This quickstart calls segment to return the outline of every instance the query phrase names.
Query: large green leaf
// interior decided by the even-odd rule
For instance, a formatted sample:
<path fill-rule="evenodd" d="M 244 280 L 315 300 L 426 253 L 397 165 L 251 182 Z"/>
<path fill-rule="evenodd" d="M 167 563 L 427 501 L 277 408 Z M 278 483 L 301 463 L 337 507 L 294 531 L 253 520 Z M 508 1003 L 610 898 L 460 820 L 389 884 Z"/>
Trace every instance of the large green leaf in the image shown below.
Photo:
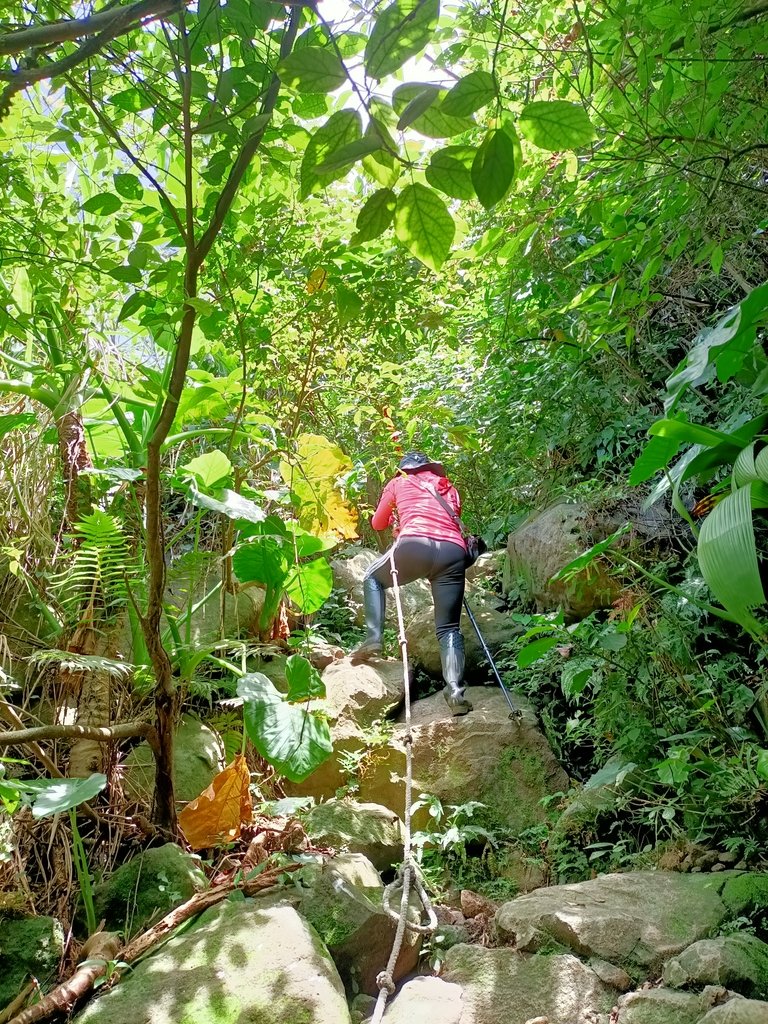
<path fill-rule="evenodd" d="M 25 792 L 33 796 L 32 813 L 36 819 L 67 811 L 94 798 L 107 785 L 107 777 L 102 774 L 93 774 L 85 778 L 22 780 L 18 784 Z"/>
<path fill-rule="evenodd" d="M 350 243 L 353 246 L 373 239 L 384 233 L 393 221 L 396 207 L 396 195 L 391 189 L 385 188 L 376 191 L 367 201 L 358 214 L 356 224 L 357 230 Z"/>
<path fill-rule="evenodd" d="M 455 231 L 455 224 L 442 199 L 431 189 L 417 182 L 403 189 L 398 198 L 395 216 L 395 231 L 398 238 L 410 252 L 434 271 L 438 271 L 449 254 Z"/>
<path fill-rule="evenodd" d="M 9 413 L 0 415 L 0 438 L 12 431 L 21 427 L 29 425 L 37 421 L 34 413 Z M 0 384 L 0 392 L 2 392 L 2 384 Z"/>
<path fill-rule="evenodd" d="M 180 467 L 179 473 L 196 478 L 202 487 L 212 489 L 231 477 L 233 469 L 232 465 L 228 457 L 217 448 L 197 457 Z"/>
<path fill-rule="evenodd" d="M 490 209 L 506 195 L 512 184 L 515 173 L 515 146 L 511 137 L 502 128 L 489 131 L 481 144 L 474 159 L 471 170 L 472 183 L 480 201 L 486 209 Z"/>
<path fill-rule="evenodd" d="M 215 496 L 203 492 L 193 485 L 189 491 L 191 499 L 196 505 L 222 514 L 233 520 L 243 520 L 254 523 L 263 522 L 266 517 L 265 511 L 253 501 L 227 488 L 220 489 Z"/>
<path fill-rule="evenodd" d="M 343 171 L 348 169 L 357 161 L 381 149 L 380 140 L 372 136 L 364 136 L 341 147 L 328 156 L 316 169 L 316 173 L 322 176 L 330 172 Z"/>
<path fill-rule="evenodd" d="M 728 443 L 733 440 L 727 433 L 697 424 L 689 423 L 683 420 L 668 418 L 655 422 L 648 431 L 653 436 L 658 436 L 675 440 L 679 442 L 702 445 L 706 447 L 713 447 L 723 443 Z"/>
<path fill-rule="evenodd" d="M 478 70 L 470 73 L 462 78 L 449 92 L 442 102 L 441 106 L 444 113 L 451 116 L 462 117 L 470 115 L 490 102 L 495 96 L 497 91 L 494 76 L 488 72 Z"/>
<path fill-rule="evenodd" d="M 473 146 L 448 146 L 433 153 L 425 173 L 427 181 L 434 187 L 452 198 L 467 200 L 475 198 L 471 170 L 477 151 Z"/>
<path fill-rule="evenodd" d="M 364 52 L 364 60 L 367 75 L 378 80 L 397 70 L 410 58 L 421 52 L 429 42 L 437 25 L 439 14 L 439 0 L 396 0 L 391 5 L 378 15 Z"/>
<path fill-rule="evenodd" d="M 311 561 L 291 565 L 288 569 L 284 585 L 284 589 L 298 609 L 305 614 L 311 614 L 320 608 L 330 595 L 333 587 L 333 572 L 330 565 L 325 558 L 318 558 Z"/>
<path fill-rule="evenodd" d="M 334 91 L 346 82 L 346 73 L 338 56 L 331 47 L 311 46 L 292 51 L 278 66 L 278 73 L 282 82 L 290 88 L 309 93 L 328 93 Z"/>
<path fill-rule="evenodd" d="M 589 144 L 594 137 L 594 129 L 583 106 L 562 100 L 534 101 L 526 105 L 520 115 L 519 120 L 522 131 L 526 138 L 540 148 L 552 151 L 580 149 Z"/>
<path fill-rule="evenodd" d="M 430 138 L 445 138 L 454 136 L 472 129 L 475 123 L 472 117 L 457 117 L 446 114 L 442 108 L 442 101 L 447 95 L 447 91 L 435 85 L 420 83 L 407 83 L 396 88 L 392 97 L 393 108 L 400 118 L 412 102 L 417 101 L 424 109 L 410 121 L 410 126 L 416 131 Z"/>
<path fill-rule="evenodd" d="M 344 109 L 333 114 L 312 136 L 307 144 L 300 171 L 301 185 L 301 198 L 305 199 L 313 192 L 325 187 L 347 173 L 348 165 L 320 174 L 316 168 L 322 164 L 334 153 L 360 138 L 362 130 L 360 114 L 356 110 Z"/>
<path fill-rule="evenodd" d="M 658 435 L 651 437 L 634 463 L 629 478 L 629 486 L 636 486 L 648 480 L 662 469 L 667 467 L 678 451 L 681 443 L 678 439 Z"/>
<path fill-rule="evenodd" d="M 301 706 L 288 702 L 261 672 L 244 675 L 238 682 L 238 695 L 244 699 L 244 724 L 249 737 L 258 751 L 279 773 L 293 782 L 301 782 L 331 755 L 332 749 L 329 726 L 325 719 Z"/>
<path fill-rule="evenodd" d="M 325 698 L 326 694 L 326 688 L 318 671 L 306 658 L 297 654 L 287 657 L 285 665 L 285 674 L 288 685 L 288 691 L 287 698 L 289 702 L 296 703 L 310 699 Z"/>
<path fill-rule="evenodd" d="M 238 580 L 242 583 L 254 582 L 282 592 L 288 570 L 288 566 L 282 548 L 273 537 L 257 536 L 245 542 L 239 544 L 232 558 L 233 570 Z"/>
<path fill-rule="evenodd" d="M 105 216 L 114 213 L 121 208 L 122 204 L 121 200 L 115 193 L 105 192 L 94 196 L 83 203 L 82 208 L 85 212 L 93 214 L 97 216 Z"/>
<path fill-rule="evenodd" d="M 122 196 L 126 198 L 136 200 L 142 198 L 144 190 L 140 180 L 136 175 L 129 173 L 115 173 L 113 179 L 116 191 Z"/>
<path fill-rule="evenodd" d="M 748 611 L 766 602 L 759 571 L 752 515 L 751 484 L 747 484 L 721 500 L 703 522 L 699 538 L 697 552 L 702 574 L 716 599 L 743 624 L 755 621 Z"/>

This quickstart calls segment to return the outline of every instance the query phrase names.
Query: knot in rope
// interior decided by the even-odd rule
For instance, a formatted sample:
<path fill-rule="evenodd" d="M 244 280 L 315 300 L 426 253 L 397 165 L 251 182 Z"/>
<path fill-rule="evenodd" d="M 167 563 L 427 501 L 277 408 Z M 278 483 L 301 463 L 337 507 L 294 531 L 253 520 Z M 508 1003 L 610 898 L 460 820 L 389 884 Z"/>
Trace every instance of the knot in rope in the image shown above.
<path fill-rule="evenodd" d="M 395 985 L 392 977 L 386 970 L 379 973 L 376 978 L 376 984 L 380 990 L 385 990 L 390 995 L 394 994 L 395 990 Z"/>

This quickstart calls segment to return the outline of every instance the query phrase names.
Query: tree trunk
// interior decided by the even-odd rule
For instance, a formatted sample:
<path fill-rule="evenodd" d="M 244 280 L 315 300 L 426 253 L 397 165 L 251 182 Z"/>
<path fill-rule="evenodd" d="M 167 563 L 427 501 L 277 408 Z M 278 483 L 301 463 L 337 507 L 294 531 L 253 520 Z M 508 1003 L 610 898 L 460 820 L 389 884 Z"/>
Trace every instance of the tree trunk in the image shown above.
<path fill-rule="evenodd" d="M 59 449 L 65 493 L 65 527 L 71 529 L 81 516 L 91 511 L 91 491 L 88 478 L 81 475 L 85 469 L 91 468 L 92 463 L 86 444 L 85 431 L 81 413 L 73 410 L 66 413 L 56 420 Z"/>

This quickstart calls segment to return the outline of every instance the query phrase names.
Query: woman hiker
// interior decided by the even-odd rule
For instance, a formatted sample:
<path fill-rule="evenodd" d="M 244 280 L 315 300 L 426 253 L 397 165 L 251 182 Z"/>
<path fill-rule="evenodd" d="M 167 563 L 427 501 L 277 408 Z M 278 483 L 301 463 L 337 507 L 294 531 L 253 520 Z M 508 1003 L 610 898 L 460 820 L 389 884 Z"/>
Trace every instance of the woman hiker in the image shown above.
<path fill-rule="evenodd" d="M 466 545 L 458 521 L 461 508 L 460 497 L 440 464 L 432 461 L 422 452 L 409 452 L 402 458 L 397 475 L 387 483 L 371 522 L 376 531 L 395 525 L 394 557 L 399 586 L 424 578 L 430 581 L 433 596 L 436 632 L 440 649 L 445 699 L 454 716 L 464 715 L 473 709 L 466 697 L 463 681 L 465 659 L 463 637 L 459 626 L 465 585 Z M 359 664 L 380 653 L 385 618 L 386 590 L 393 585 L 389 550 L 370 567 L 364 581 L 366 639 L 349 654 L 352 663 Z"/>

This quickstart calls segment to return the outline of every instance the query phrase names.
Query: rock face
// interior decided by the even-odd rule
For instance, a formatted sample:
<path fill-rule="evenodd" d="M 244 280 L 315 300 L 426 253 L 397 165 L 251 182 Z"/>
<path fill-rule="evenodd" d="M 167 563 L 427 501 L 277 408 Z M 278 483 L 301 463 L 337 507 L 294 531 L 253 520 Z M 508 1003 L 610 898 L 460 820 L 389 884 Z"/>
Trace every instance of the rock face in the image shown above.
<path fill-rule="evenodd" d="M 604 524 L 602 529 L 595 530 L 585 505 L 560 503 L 529 518 L 509 536 L 507 547 L 510 584 L 517 580 L 526 594 L 541 612 L 563 607 L 566 619 L 581 619 L 596 609 L 609 606 L 618 594 L 618 586 L 598 562 L 570 582 L 551 582 L 551 578 L 561 569 L 593 544 L 603 539 L 620 526 L 624 520 Z"/>
<path fill-rule="evenodd" d="M 510 719 L 506 701 L 498 688 L 470 687 L 467 692 L 475 711 L 463 717 L 452 718 L 440 692 L 412 705 L 414 794 L 427 793 L 436 795 L 445 802 L 456 804 L 475 799 L 488 805 L 488 815 L 493 821 L 518 831 L 545 820 L 545 813 L 539 802 L 543 796 L 566 789 L 568 781 L 541 732 L 536 728 L 533 714 L 525 701 L 517 701 L 524 710 L 522 723 Z M 405 787 L 405 727 L 400 721 L 388 741 L 370 748 L 357 762 L 358 797 L 361 801 L 379 804 L 396 813 L 404 813 Z M 339 786 L 348 781 L 339 762 L 346 752 L 364 749 L 365 735 L 345 708 L 332 727 L 334 755 L 302 783 L 285 787 L 291 793 L 325 799 L 332 797 Z M 377 666 L 358 666 L 372 675 L 372 687 L 381 668 Z M 383 677 L 378 676 L 377 688 L 384 689 Z M 334 665 L 323 676 L 339 671 Z M 339 678 L 347 678 L 347 673 L 339 672 Z"/>
<path fill-rule="evenodd" d="M 614 1002 L 615 993 L 603 983 L 589 967 L 571 954 L 523 956 L 510 949 L 490 949 L 479 946 L 459 945 L 447 951 L 443 977 L 445 981 L 459 985 L 463 994 L 463 1005 L 458 1024 L 524 1024 L 533 1018 L 544 1018 L 551 1024 L 582 1024 L 588 1011 L 594 1014 L 609 1011 Z"/>
<path fill-rule="evenodd" d="M 504 644 L 523 631 L 508 613 L 496 610 L 498 599 L 484 591 L 468 588 L 466 598 L 491 653 L 495 653 Z M 406 622 L 409 657 L 413 662 L 432 674 L 439 675 L 441 670 L 440 652 L 435 632 L 431 598 L 428 605 Z M 466 670 L 469 675 L 487 664 L 485 657 L 474 629 L 465 613 L 461 617 L 461 627 L 465 642 Z"/>
<path fill-rule="evenodd" d="M 97 920 L 106 919 L 106 930 L 118 930 L 130 935 L 136 934 L 146 926 L 207 887 L 207 879 L 200 866 L 199 858 L 183 851 L 173 842 L 162 847 L 150 849 L 136 856 L 116 870 L 106 881 L 98 884 L 94 891 L 94 903 Z"/>
<path fill-rule="evenodd" d="M 313 807 L 305 816 L 304 823 L 308 835 L 316 844 L 361 854 L 370 860 L 380 872 L 403 860 L 404 824 L 397 814 L 385 807 L 370 803 L 359 803 L 349 800 L 331 800 Z"/>
<path fill-rule="evenodd" d="M 663 973 L 665 983 L 674 987 L 700 987 L 708 985 L 720 985 L 749 997 L 764 998 L 768 995 L 768 945 L 754 935 L 743 933 L 702 940 L 691 945 L 678 956 L 666 964 Z"/>
<path fill-rule="evenodd" d="M 664 961 L 711 934 L 724 921 L 747 905 L 749 886 L 743 885 L 741 873 L 726 871 L 713 875 L 694 875 L 657 871 L 608 875 L 582 883 L 538 890 L 503 905 L 498 910 L 495 921 L 500 938 L 522 950 L 535 950 L 555 941 L 582 955 L 595 955 L 611 963 L 624 967 L 632 974 L 643 977 L 660 969 Z"/>
<path fill-rule="evenodd" d="M 401 704 L 404 699 L 403 667 L 400 662 L 377 659 L 368 664 L 353 666 L 347 658 L 328 666 L 322 676 L 326 689 L 326 700 L 314 705 L 325 712 L 330 719 L 334 753 L 302 783 L 287 783 L 285 789 L 289 795 L 311 795 L 318 799 L 328 799 L 334 796 L 337 790 L 349 782 L 349 774 L 344 765 L 345 758 L 350 752 L 363 751 L 371 741 L 369 730 L 374 721 L 384 718 Z"/>
<path fill-rule="evenodd" d="M 203 913 L 195 925 L 127 973 L 118 986 L 92 1003 L 78 1019 L 83 1024 L 218 1024 L 351 1024 L 341 980 L 325 948 L 307 923 L 291 907 L 260 908 L 254 901 L 224 902 Z"/>
<path fill-rule="evenodd" d="M 662 988 L 637 991 L 622 998 L 619 1004 L 618 1024 L 698 1024 L 702 1016 L 711 1004 L 705 996 Z"/>
<path fill-rule="evenodd" d="M 736 997 L 718 1006 L 714 1007 L 699 1020 L 697 1024 L 768 1024 L 768 1003 Z"/>
<path fill-rule="evenodd" d="M 0 1011 L 16 997 L 30 976 L 35 977 L 43 986 L 54 977 L 64 950 L 64 935 L 60 922 L 52 917 L 4 916 L 0 917 Z"/>
<path fill-rule="evenodd" d="M 532 712 L 527 707 L 521 723 L 510 719 L 507 706 L 499 688 L 468 687 L 468 696 L 474 707 L 473 713 L 457 718 L 451 717 L 440 692 L 417 702 L 412 707 L 414 795 L 429 793 L 452 805 L 475 799 L 486 804 L 488 818 L 516 832 L 543 821 L 545 813 L 539 803 L 542 797 L 567 788 L 567 778 L 555 759 L 546 740 L 536 727 Z M 405 797 L 404 780 L 406 759 L 404 739 L 405 727 L 400 722 L 389 745 L 373 752 L 360 779 L 360 797 L 394 809 L 403 808 Z"/>
<path fill-rule="evenodd" d="M 198 720 L 186 715 L 175 735 L 174 754 L 174 778 L 176 800 L 183 802 L 191 801 L 206 789 L 216 774 L 224 768 L 224 746 L 218 734 Z M 151 802 L 154 789 L 155 759 L 147 742 L 142 742 L 129 753 L 125 761 L 123 780 L 126 791 L 135 798 L 144 802 Z"/>
<path fill-rule="evenodd" d="M 328 862 L 302 901 L 300 911 L 314 927 L 330 951 L 350 997 L 362 993 L 378 995 L 376 977 L 386 966 L 394 940 L 397 924 L 382 908 L 383 886 L 371 864 L 365 871 L 365 858 L 357 854 Z M 393 976 L 396 982 L 416 968 L 422 936 L 412 931 L 406 931 Z M 370 883 L 373 878 L 376 884 L 360 885 L 361 881 Z"/>
<path fill-rule="evenodd" d="M 405 983 L 397 995 L 391 998 L 383 1017 L 384 1024 L 466 1024 L 463 1016 L 464 996 L 460 986 L 434 977 L 417 977 Z"/>

